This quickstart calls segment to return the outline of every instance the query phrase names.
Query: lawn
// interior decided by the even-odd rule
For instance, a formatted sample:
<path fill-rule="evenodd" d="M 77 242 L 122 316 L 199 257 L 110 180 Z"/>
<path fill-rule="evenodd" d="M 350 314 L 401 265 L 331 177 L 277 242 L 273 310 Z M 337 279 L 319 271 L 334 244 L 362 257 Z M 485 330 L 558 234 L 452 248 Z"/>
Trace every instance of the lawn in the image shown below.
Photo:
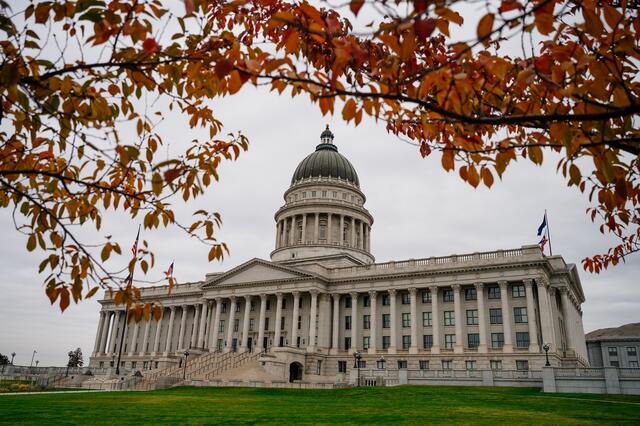
<path fill-rule="evenodd" d="M 366 424 L 375 423 L 398 424 L 450 423 L 463 424 L 580 424 L 621 423 L 638 424 L 640 420 L 640 397 L 574 394 L 543 394 L 538 389 L 405 386 L 401 387 L 322 390 L 306 390 L 251 388 L 198 388 L 186 387 L 150 392 L 113 392 L 37 395 L 0 395 L 0 423 L 23 424 L 200 424 L 214 423 L 235 424 L 243 423 L 266 424 L 326 424 L 337 423 Z"/>

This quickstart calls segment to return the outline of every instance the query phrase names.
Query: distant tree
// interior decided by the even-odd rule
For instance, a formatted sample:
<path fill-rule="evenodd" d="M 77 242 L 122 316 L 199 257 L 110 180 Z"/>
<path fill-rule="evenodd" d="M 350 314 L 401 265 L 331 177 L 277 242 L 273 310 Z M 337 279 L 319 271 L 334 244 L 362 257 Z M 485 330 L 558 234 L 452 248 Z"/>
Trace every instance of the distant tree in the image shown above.
<path fill-rule="evenodd" d="M 83 361 L 83 357 L 82 353 L 81 348 L 77 348 L 76 350 L 72 351 L 71 350 L 68 354 L 69 359 L 67 367 L 82 367 L 84 362 Z"/>
<path fill-rule="evenodd" d="M 9 360 L 8 356 L 5 355 L 0 353 L 0 365 L 6 365 L 10 364 L 10 360 Z"/>

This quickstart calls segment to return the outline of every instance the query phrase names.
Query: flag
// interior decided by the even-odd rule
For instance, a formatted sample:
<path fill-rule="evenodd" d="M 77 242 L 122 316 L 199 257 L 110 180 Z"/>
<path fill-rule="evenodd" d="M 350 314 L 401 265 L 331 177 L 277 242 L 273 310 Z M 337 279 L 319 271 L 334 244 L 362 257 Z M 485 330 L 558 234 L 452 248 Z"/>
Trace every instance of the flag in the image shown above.
<path fill-rule="evenodd" d="M 547 236 L 543 236 L 543 237 L 538 244 L 539 244 L 540 250 L 544 252 L 544 248 L 548 241 L 546 237 Z"/>
<path fill-rule="evenodd" d="M 131 250 L 134 257 L 137 255 L 137 250 L 139 238 L 140 227 L 139 227 L 137 235 L 135 241 Z"/>
<path fill-rule="evenodd" d="M 172 262 L 169 268 L 165 273 L 168 278 L 172 277 L 174 268 L 174 262 Z"/>
<path fill-rule="evenodd" d="M 546 211 L 542 222 L 537 231 L 537 235 L 539 236 L 542 235 L 543 232 L 547 226 L 547 220 Z"/>

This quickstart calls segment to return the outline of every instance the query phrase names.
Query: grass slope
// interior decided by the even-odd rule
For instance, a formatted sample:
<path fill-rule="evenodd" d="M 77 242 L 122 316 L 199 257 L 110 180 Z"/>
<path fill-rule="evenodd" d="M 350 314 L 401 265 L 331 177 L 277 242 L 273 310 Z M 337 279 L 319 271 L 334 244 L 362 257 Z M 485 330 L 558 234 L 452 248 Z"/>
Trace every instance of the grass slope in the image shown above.
<path fill-rule="evenodd" d="M 398 424 L 452 423 L 463 424 L 582 424 L 621 423 L 638 424 L 640 420 L 640 397 L 573 394 L 544 394 L 536 389 L 457 387 L 405 386 L 390 388 L 371 388 L 324 390 L 306 390 L 251 388 L 193 388 L 187 387 L 151 392 L 114 392 L 11 396 L 0 396 L 0 423 L 23 424 L 204 424 L 212 423 L 239 424 L 255 423 L 262 424 L 328 424 L 335 423 L 366 424 L 375 423 Z"/>

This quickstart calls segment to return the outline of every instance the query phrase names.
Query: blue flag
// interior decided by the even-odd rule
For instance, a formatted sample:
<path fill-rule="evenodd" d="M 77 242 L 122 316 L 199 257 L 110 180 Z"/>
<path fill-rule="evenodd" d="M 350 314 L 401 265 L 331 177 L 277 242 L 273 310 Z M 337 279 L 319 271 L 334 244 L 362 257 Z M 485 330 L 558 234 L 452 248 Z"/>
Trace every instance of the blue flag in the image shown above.
<path fill-rule="evenodd" d="M 543 232 L 547 225 L 547 221 L 546 212 L 543 219 L 543 220 L 541 224 L 538 229 L 537 234 L 538 236 L 542 235 Z"/>

